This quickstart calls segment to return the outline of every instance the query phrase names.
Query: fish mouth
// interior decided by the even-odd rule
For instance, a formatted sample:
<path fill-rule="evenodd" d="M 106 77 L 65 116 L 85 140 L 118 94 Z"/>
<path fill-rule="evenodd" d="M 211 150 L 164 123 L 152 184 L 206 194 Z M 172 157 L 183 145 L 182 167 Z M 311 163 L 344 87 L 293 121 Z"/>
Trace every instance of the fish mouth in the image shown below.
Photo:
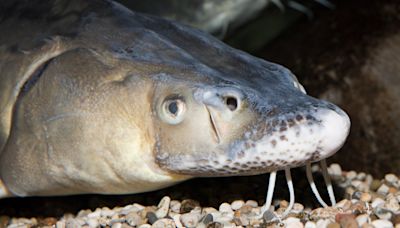
<path fill-rule="evenodd" d="M 240 138 L 235 140 L 228 145 L 220 144 L 217 151 L 200 156 L 186 156 L 180 158 L 181 162 L 172 167 L 171 171 L 187 175 L 208 177 L 211 176 L 228 176 L 253 175 L 271 172 L 296 167 L 303 166 L 311 162 L 316 162 L 331 156 L 341 148 L 345 141 L 349 133 L 350 125 L 350 120 L 346 113 L 330 103 L 328 107 L 316 107 L 308 111 L 288 113 L 284 115 L 277 115 L 273 118 L 266 118 L 262 119 L 244 132 Z M 210 111 L 210 122 L 217 138 L 220 137 L 217 125 Z"/>

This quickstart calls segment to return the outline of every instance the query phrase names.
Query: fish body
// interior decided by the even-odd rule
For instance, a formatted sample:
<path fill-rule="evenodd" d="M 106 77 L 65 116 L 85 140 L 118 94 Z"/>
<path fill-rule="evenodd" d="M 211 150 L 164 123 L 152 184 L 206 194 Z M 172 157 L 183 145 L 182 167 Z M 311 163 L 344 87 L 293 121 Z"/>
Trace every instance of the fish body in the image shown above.
<path fill-rule="evenodd" d="M 193 177 L 244 175 L 253 175 L 299 166 L 329 157 L 342 146 L 349 132 L 350 122 L 348 116 L 334 104 L 308 96 L 293 74 L 287 69 L 230 47 L 210 35 L 175 22 L 131 11 L 113 1 L 93 0 L 54 0 L 38 1 L 3 1 L 0 6 L 0 29 L 6 36 L 0 36 L 0 170 L 1 179 L 10 195 L 22 196 L 79 194 L 86 193 L 117 194 L 144 192 L 165 187 Z"/>

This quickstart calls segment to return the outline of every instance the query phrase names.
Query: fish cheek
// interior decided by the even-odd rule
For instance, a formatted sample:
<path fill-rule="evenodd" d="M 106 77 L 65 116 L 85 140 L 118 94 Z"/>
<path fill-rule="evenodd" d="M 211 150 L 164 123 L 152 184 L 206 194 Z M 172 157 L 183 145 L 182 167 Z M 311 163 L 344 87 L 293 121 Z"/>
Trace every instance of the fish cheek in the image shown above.
<path fill-rule="evenodd" d="M 201 157 L 205 155 L 205 152 L 208 152 L 212 150 L 216 143 L 213 137 L 209 122 L 209 116 L 206 110 L 201 106 L 194 103 L 188 102 L 187 109 L 184 119 L 181 123 L 175 125 L 166 123 L 159 119 L 156 124 L 158 130 L 157 157 L 162 160 L 167 159 L 177 160 L 189 157 L 193 158 L 196 157 Z"/>

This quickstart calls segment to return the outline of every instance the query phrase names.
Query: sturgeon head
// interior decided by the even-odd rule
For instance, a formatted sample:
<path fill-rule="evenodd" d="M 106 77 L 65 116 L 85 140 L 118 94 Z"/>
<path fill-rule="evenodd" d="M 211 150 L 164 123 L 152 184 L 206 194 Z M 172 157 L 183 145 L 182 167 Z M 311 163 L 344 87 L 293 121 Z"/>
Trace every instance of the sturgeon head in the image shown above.
<path fill-rule="evenodd" d="M 153 109 L 153 115 L 157 142 L 154 150 L 156 161 L 162 169 L 175 173 L 193 176 L 211 176 L 250 175 L 270 172 L 304 165 L 309 162 L 319 161 L 332 155 L 340 149 L 349 133 L 350 121 L 346 113 L 333 104 L 308 96 L 302 86 L 291 72 L 284 67 L 249 55 L 241 51 L 231 48 L 210 36 L 177 24 L 169 25 L 169 31 L 159 31 L 164 42 L 168 43 L 170 50 L 174 50 L 174 69 L 181 69 L 179 73 L 162 73 L 153 77 L 156 82 Z M 161 59 L 171 57 L 158 51 L 157 59 Z"/>

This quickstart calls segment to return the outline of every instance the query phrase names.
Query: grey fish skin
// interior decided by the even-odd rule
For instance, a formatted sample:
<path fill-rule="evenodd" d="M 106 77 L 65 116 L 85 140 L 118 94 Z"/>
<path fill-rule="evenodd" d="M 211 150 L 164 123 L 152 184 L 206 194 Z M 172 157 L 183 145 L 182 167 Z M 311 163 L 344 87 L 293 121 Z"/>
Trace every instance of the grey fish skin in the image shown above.
<path fill-rule="evenodd" d="M 82 0 L 36 1 L 3 1 L 0 6 L 0 30 L 7 36 L 0 36 L 0 170 L 1 179 L 10 194 L 19 196 L 76 194 L 87 193 L 117 194 L 143 192 L 161 188 L 190 178 L 204 176 L 250 175 L 303 165 L 307 162 L 321 160 L 335 153 L 343 144 L 349 131 L 350 123 L 348 116 L 335 105 L 307 96 L 293 74 L 283 67 L 249 55 L 226 45 L 212 36 L 177 23 L 130 11 L 117 3 L 99 0 Z"/>

